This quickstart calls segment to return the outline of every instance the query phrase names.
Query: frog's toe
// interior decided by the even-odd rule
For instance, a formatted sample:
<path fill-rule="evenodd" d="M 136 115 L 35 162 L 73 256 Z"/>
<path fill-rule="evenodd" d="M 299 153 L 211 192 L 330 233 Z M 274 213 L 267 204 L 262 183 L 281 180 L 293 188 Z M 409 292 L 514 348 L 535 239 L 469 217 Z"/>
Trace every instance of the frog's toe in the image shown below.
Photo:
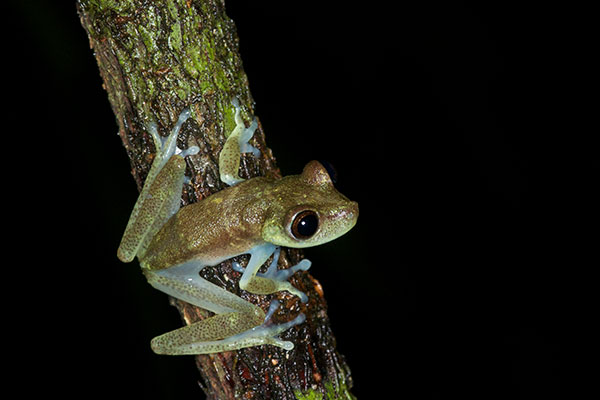
<path fill-rule="evenodd" d="M 261 154 L 259 149 L 253 146 L 248 143 L 244 143 L 240 145 L 240 152 L 243 153 L 251 153 L 256 157 L 260 157 L 260 153 Z"/>
<path fill-rule="evenodd" d="M 157 124 L 154 122 L 149 122 L 147 125 L 147 131 L 152 135 L 155 145 L 157 149 L 161 149 L 163 146 L 166 139 L 161 137 L 158 132 Z"/>
<path fill-rule="evenodd" d="M 189 107 L 185 107 L 179 115 L 176 123 L 172 129 L 170 135 L 168 136 L 172 136 L 176 138 L 184 123 L 189 119 L 191 115 L 191 111 Z"/>
<path fill-rule="evenodd" d="M 311 262 L 307 259 L 303 259 L 297 264 L 289 268 L 281 270 L 276 270 L 270 274 L 265 276 L 271 279 L 282 282 L 283 281 L 287 281 L 292 275 L 298 271 L 307 271 L 311 266 Z"/>
<path fill-rule="evenodd" d="M 241 266 L 242 265 L 238 262 L 234 262 L 236 261 L 232 262 L 232 266 L 233 270 L 237 272 L 243 273 L 245 272 L 245 268 Z"/>
<path fill-rule="evenodd" d="M 191 146 L 184 150 L 178 148 L 176 149 L 175 154 L 177 154 L 184 158 L 189 156 L 194 155 L 199 153 L 200 149 L 198 146 Z"/>
<path fill-rule="evenodd" d="M 308 296 L 303 292 L 291 285 L 292 284 L 287 283 L 286 287 L 285 285 L 285 290 L 286 290 L 292 294 L 299 297 L 301 302 L 305 304 L 306 303 L 308 302 Z"/>

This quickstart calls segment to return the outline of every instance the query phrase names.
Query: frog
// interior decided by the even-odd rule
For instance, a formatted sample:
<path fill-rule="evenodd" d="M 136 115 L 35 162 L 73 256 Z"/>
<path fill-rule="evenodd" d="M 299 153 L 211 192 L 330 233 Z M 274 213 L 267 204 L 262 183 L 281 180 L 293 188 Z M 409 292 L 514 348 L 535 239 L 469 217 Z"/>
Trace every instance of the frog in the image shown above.
<path fill-rule="evenodd" d="M 199 146 L 191 146 L 184 150 L 177 147 L 179 132 L 192 114 L 191 107 L 184 108 L 166 138 L 159 134 L 156 124 L 148 124 L 147 129 L 154 141 L 156 153 L 119 245 L 117 256 L 122 262 L 131 262 L 137 257 L 143 273 L 151 286 L 171 296 L 211 312 L 212 316 L 155 337 L 150 341 L 151 348 L 156 354 L 177 355 L 210 354 L 263 345 L 272 345 L 288 351 L 294 349 L 294 343 L 280 339 L 282 333 L 306 320 L 305 314 L 300 312 L 288 322 L 274 323 L 272 317 L 281 305 L 276 298 L 270 301 L 267 311 L 236 294 L 203 278 L 199 271 L 243 255 L 250 255 L 245 268 L 237 261 L 232 263 L 233 270 L 240 273 L 239 288 L 252 294 L 272 295 L 285 290 L 305 304 L 309 297 L 290 283 L 289 278 L 298 271 L 307 271 L 312 265 L 306 258 L 290 268 L 278 269 L 281 247 L 302 248 L 320 245 L 342 236 L 356 224 L 359 205 L 337 191 L 324 163 L 317 161 L 309 161 L 300 174 L 276 178 L 261 176 L 244 179 L 238 175 L 242 154 L 260 155 L 260 151 L 249 143 L 258 125 L 256 117 L 246 128 L 239 103 L 235 98 L 232 102 L 235 127 L 227 137 L 219 154 L 219 176 L 225 188 L 199 201 L 181 207 L 181 198 L 184 185 L 190 183 L 186 175 L 186 157 L 197 155 Z M 259 271 L 263 265 L 267 266 L 265 273 Z"/>

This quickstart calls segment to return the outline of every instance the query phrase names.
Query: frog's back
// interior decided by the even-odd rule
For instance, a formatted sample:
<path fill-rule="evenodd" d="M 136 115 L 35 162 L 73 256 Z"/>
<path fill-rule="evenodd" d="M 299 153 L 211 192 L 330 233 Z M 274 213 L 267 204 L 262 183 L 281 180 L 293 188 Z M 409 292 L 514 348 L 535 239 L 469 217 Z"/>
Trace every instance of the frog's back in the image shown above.
<path fill-rule="evenodd" d="M 261 241 L 260 232 L 263 204 L 266 200 L 261 195 L 271 184 L 272 180 L 262 177 L 257 177 L 227 188 L 214 194 L 199 202 L 188 205 L 182 208 L 172 217 L 165 224 L 154 237 L 141 261 L 143 269 L 160 270 L 195 259 L 203 265 L 215 265 L 229 258 L 245 253 Z"/>

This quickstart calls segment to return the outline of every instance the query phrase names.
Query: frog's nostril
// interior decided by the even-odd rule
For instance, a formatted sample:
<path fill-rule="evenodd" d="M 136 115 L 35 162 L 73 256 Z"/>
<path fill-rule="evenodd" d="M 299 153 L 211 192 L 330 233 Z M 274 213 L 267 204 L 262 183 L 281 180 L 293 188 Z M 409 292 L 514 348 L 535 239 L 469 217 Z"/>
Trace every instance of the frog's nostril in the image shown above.
<path fill-rule="evenodd" d="M 342 211 L 337 214 L 337 218 L 338 217 L 348 221 L 356 221 L 356 220 L 358 216 L 358 203 L 354 202 L 349 202 L 343 209 Z"/>

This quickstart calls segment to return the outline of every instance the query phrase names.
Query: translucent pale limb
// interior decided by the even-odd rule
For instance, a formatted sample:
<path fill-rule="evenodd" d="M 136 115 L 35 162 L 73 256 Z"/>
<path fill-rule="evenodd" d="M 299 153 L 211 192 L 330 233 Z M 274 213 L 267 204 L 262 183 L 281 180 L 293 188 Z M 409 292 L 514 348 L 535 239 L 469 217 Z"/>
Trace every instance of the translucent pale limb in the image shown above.
<path fill-rule="evenodd" d="M 257 158 L 260 154 L 260 150 L 249 144 L 249 142 L 258 126 L 259 125 L 255 117 L 250 125 L 247 129 L 241 116 L 241 111 L 237 97 L 231 101 L 235 108 L 235 113 L 234 117 L 236 126 L 227 138 L 219 155 L 219 163 L 220 179 L 225 183 L 232 186 L 244 180 L 243 178 L 239 177 L 239 170 L 241 153 L 245 153 L 252 152 Z"/>
<path fill-rule="evenodd" d="M 185 165 L 184 157 L 199 152 L 198 146 L 193 146 L 183 152 L 176 147 L 177 137 L 182 125 L 190 117 L 190 112 L 187 107 L 181 113 L 176 124 L 166 138 L 161 138 L 158 133 L 155 124 L 149 124 L 148 129 L 152 136 L 157 147 L 157 151 L 150 170 L 132 212 L 120 244 L 117 255 L 124 262 L 131 262 L 136 255 L 142 256 L 149 242 L 162 225 L 179 209 L 181 193 L 184 181 Z"/>
<path fill-rule="evenodd" d="M 148 282 L 155 288 L 187 302 L 216 313 L 217 315 L 159 336 L 153 339 L 151 345 L 155 353 L 176 355 L 193 354 L 202 354 L 233 350 L 266 344 L 270 344 L 290 350 L 294 347 L 292 342 L 281 340 L 278 335 L 288 329 L 305 321 L 305 316 L 301 313 L 294 319 L 282 324 L 272 324 L 271 317 L 280 304 L 276 300 L 272 302 L 267 315 L 258 307 L 246 301 L 232 293 L 207 281 L 197 274 L 203 265 L 193 262 L 189 262 L 181 265 L 158 271 L 146 271 Z"/>
<path fill-rule="evenodd" d="M 306 303 L 308 299 L 307 295 L 293 286 L 286 280 L 298 271 L 306 271 L 310 268 L 311 264 L 310 260 L 305 259 L 290 268 L 278 271 L 277 266 L 280 254 L 280 247 L 269 244 L 251 250 L 251 258 L 246 268 L 241 267 L 240 263 L 234 262 L 233 267 L 237 272 L 244 272 L 239 284 L 241 288 L 257 294 L 270 294 L 279 291 L 285 290 L 300 297 L 302 302 Z M 273 259 L 265 274 L 257 271 L 271 255 L 273 253 Z"/>

